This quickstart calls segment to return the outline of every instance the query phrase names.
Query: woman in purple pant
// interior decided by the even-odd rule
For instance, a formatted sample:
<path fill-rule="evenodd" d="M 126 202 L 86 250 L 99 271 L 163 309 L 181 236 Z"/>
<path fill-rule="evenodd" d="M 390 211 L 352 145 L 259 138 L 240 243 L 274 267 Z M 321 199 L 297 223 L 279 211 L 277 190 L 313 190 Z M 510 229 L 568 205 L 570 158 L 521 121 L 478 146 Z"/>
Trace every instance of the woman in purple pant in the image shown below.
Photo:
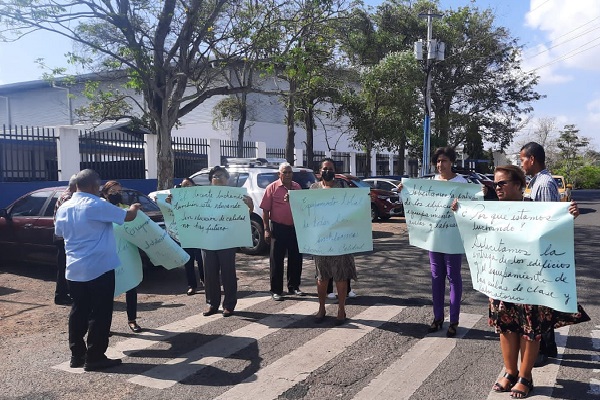
<path fill-rule="evenodd" d="M 462 294 L 462 281 L 461 272 L 462 254 L 450 254 L 435 252 L 429 252 L 432 278 L 432 294 L 434 319 L 428 329 L 428 333 L 436 332 L 441 329 L 444 319 L 445 285 L 446 277 L 450 285 L 450 323 L 446 335 L 448 337 L 454 337 L 457 332 L 457 327 L 459 323 L 460 305 Z M 453 172 L 452 165 L 456 159 L 456 154 L 453 148 L 449 147 L 444 147 L 436 150 L 431 161 L 436 165 L 437 173 L 434 179 L 438 180 L 464 183 L 468 183 L 464 177 Z"/>

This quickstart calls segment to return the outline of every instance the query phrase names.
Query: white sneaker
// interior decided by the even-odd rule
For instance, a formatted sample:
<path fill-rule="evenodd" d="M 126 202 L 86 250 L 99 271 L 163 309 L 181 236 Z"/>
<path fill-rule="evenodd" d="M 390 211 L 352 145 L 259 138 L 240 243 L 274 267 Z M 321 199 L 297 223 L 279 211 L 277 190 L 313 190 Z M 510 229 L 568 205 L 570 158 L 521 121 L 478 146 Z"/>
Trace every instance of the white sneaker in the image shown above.
<path fill-rule="evenodd" d="M 329 293 L 327 296 L 328 299 L 335 299 L 337 297 L 335 293 Z"/>
<path fill-rule="evenodd" d="M 352 298 L 358 297 L 357 296 L 357 294 L 352 290 L 348 293 L 347 297 Z"/>

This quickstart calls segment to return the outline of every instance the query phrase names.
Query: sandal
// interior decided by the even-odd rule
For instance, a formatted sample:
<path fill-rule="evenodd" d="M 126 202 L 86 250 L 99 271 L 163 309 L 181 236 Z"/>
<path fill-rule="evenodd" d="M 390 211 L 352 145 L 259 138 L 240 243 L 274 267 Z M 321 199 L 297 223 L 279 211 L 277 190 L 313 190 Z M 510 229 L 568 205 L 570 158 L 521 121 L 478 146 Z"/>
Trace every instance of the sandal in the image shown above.
<path fill-rule="evenodd" d="M 450 323 L 450 324 L 447 331 L 446 336 L 450 338 L 453 337 L 455 337 L 457 333 L 457 330 L 458 322 L 454 323 Z"/>
<path fill-rule="evenodd" d="M 427 333 L 431 333 L 439 331 L 442 327 L 443 323 L 443 319 L 439 320 L 435 320 L 435 318 L 427 330 Z"/>
<path fill-rule="evenodd" d="M 510 383 L 506 386 L 502 386 L 499 382 L 497 382 L 493 385 L 492 390 L 495 392 L 507 392 L 517 383 L 518 377 L 518 372 L 516 376 L 511 374 L 507 372 L 506 371 L 502 378 L 506 378 L 509 382 Z"/>
<path fill-rule="evenodd" d="M 521 384 L 529 389 L 528 390 L 527 392 L 520 390 L 515 389 L 511 389 L 511 396 L 509 396 L 513 399 L 522 399 L 526 398 L 530 395 L 534 388 L 533 381 L 533 379 L 529 380 L 523 377 L 518 377 L 517 382 L 514 384 Z"/>

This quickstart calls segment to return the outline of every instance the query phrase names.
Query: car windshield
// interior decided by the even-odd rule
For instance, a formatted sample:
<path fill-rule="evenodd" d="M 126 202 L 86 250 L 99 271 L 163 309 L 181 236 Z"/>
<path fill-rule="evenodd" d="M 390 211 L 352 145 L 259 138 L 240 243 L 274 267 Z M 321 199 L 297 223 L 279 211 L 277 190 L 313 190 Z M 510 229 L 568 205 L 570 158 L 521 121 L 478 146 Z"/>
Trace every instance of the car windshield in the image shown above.
<path fill-rule="evenodd" d="M 554 178 L 555 182 L 556 182 L 559 189 L 560 189 L 564 188 L 562 179 L 560 178 Z"/>
<path fill-rule="evenodd" d="M 371 188 L 371 186 L 365 182 L 355 179 L 350 180 L 358 187 L 362 187 Z"/>
<path fill-rule="evenodd" d="M 297 182 L 303 189 L 308 189 L 316 180 L 315 174 L 310 171 L 299 171 L 297 172 L 293 172 L 293 181 Z M 257 175 L 257 185 L 261 188 L 265 188 L 271 183 L 278 179 L 278 172 L 271 172 L 269 173 L 262 173 Z"/>

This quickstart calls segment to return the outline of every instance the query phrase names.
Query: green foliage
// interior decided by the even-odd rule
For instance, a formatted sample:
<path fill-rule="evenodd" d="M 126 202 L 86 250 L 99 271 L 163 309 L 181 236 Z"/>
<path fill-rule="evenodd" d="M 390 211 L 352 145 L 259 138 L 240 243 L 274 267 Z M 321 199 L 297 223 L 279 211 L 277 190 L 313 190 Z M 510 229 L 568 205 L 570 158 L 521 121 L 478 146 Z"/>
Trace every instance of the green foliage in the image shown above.
<path fill-rule="evenodd" d="M 572 180 L 567 180 L 568 183 L 573 183 L 575 188 L 588 189 L 600 189 L 600 167 L 596 166 L 585 166 L 575 170 L 572 176 Z"/>

